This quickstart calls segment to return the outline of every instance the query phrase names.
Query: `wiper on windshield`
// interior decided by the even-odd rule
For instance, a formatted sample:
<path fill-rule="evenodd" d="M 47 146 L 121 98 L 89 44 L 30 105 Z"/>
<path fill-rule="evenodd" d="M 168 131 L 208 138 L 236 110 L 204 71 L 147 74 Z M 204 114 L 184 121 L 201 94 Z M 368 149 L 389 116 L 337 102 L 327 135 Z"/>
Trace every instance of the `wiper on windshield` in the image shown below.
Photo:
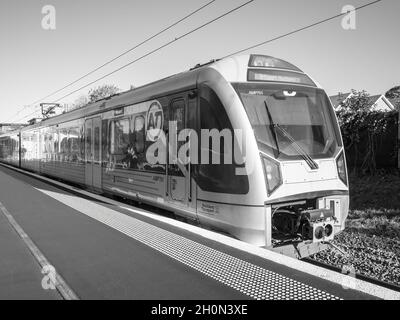
<path fill-rule="evenodd" d="M 275 144 L 277 149 L 278 155 L 278 157 L 280 153 L 279 146 L 276 133 L 274 126 L 274 122 L 273 121 L 272 116 L 267 103 L 266 100 L 264 102 L 266 109 L 270 124 L 273 126 L 274 130 L 271 130 L 274 138 Z"/>
<path fill-rule="evenodd" d="M 286 139 L 287 139 L 293 144 L 291 145 L 306 162 L 312 170 L 315 170 L 319 168 L 318 164 L 314 161 L 311 157 L 296 141 L 287 131 L 278 124 L 274 124 L 274 128 L 278 129 Z"/>
<path fill-rule="evenodd" d="M 264 102 L 270 123 L 273 126 L 274 130 L 274 139 L 278 150 L 278 154 L 280 153 L 279 149 L 279 145 L 277 140 L 276 131 L 275 129 L 278 129 L 285 138 L 291 142 L 291 145 L 296 151 L 306 162 L 311 169 L 314 170 L 318 169 L 319 167 L 318 165 L 311 157 L 296 141 L 287 131 L 278 124 L 275 124 L 273 121 L 272 116 L 270 111 L 266 100 L 264 100 Z"/>

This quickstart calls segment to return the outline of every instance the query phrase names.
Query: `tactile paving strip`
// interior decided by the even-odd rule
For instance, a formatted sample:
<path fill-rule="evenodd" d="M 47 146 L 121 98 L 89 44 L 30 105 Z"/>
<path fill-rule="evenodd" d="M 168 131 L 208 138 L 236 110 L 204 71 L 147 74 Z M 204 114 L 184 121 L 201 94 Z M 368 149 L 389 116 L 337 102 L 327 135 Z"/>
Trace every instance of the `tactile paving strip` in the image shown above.
<path fill-rule="evenodd" d="M 115 229 L 140 242 L 208 276 L 257 300 L 271 299 L 282 300 L 294 299 L 299 300 L 336 300 L 340 298 L 326 292 L 268 270 L 232 256 L 168 231 L 126 215 L 83 199 L 79 199 L 79 202 L 85 201 L 85 205 L 77 205 L 75 197 L 66 195 L 54 194 L 53 192 L 41 190 L 55 198 L 62 197 L 61 201 L 86 215 Z"/>

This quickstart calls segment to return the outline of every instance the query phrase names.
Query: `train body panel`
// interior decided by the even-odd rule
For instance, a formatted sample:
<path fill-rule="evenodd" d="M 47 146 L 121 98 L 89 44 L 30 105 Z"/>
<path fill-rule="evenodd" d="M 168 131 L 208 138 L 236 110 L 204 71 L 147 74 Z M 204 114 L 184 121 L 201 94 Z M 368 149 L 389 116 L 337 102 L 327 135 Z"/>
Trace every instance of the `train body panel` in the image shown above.
<path fill-rule="evenodd" d="M 342 140 L 335 113 L 322 88 L 298 68 L 282 60 L 265 56 L 245 55 L 221 60 L 94 103 L 82 108 L 0 136 L 0 161 L 81 185 L 97 192 L 103 192 L 141 201 L 168 210 L 208 227 L 225 232 L 241 240 L 280 251 L 295 252 L 296 257 L 303 257 L 297 249 L 300 244 L 308 246 L 307 252 L 317 252 L 323 242 L 332 240 L 334 235 L 343 230 L 349 206 L 346 166 Z M 285 250 L 289 245 L 295 249 Z"/>

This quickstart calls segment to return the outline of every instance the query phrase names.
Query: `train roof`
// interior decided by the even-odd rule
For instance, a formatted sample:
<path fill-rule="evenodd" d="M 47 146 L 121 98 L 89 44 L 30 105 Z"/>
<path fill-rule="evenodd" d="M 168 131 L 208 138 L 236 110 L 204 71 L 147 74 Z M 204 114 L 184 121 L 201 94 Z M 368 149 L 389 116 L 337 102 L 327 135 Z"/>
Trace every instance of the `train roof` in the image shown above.
<path fill-rule="evenodd" d="M 49 118 L 35 124 L 16 130 L 16 132 L 29 130 L 47 125 L 53 125 L 89 116 L 96 113 L 141 102 L 172 93 L 177 92 L 177 88 L 181 91 L 192 89 L 197 87 L 197 82 L 200 74 L 206 69 L 214 69 L 220 74 L 229 82 L 247 82 L 249 68 L 258 68 L 291 71 L 289 72 L 305 74 L 299 68 L 290 63 L 283 60 L 268 56 L 262 55 L 247 54 L 229 57 L 219 60 L 213 60 L 207 63 L 197 65 L 191 69 L 133 89 L 100 100 L 69 112 Z M 316 82 L 312 80 L 316 87 L 320 87 Z M 6 133 L 11 135 L 14 131 Z M 6 134 L 0 134 L 1 136 Z"/>

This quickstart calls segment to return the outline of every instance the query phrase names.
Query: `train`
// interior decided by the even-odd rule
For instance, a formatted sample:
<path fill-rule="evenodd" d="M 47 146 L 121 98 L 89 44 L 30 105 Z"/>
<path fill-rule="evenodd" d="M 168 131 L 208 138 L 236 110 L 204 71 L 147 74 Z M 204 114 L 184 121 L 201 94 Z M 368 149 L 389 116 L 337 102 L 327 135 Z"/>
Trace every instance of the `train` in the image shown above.
<path fill-rule="evenodd" d="M 255 245 L 301 259 L 325 249 L 338 233 L 344 230 L 349 207 L 349 191 L 345 152 L 336 114 L 326 93 L 317 82 L 295 65 L 279 58 L 258 54 L 244 54 L 199 64 L 187 71 L 100 100 L 82 107 L 0 135 L 0 162 L 77 185 L 97 193 L 113 195 L 166 210 L 187 221 Z"/>

